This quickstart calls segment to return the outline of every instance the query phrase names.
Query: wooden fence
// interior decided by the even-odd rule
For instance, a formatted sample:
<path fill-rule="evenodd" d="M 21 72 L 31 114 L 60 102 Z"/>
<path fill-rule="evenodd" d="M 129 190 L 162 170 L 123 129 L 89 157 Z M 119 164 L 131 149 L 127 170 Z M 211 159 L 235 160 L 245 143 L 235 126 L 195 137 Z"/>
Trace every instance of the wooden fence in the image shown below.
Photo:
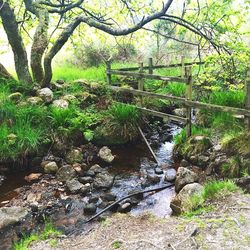
<path fill-rule="evenodd" d="M 156 116 L 175 121 L 183 123 L 186 125 L 186 131 L 188 136 L 192 135 L 191 134 L 191 129 L 192 123 L 191 114 L 192 108 L 198 108 L 207 109 L 213 111 L 219 111 L 226 112 L 238 115 L 244 115 L 246 127 L 250 131 L 250 70 L 247 71 L 246 80 L 245 82 L 246 86 L 246 101 L 244 109 L 231 107 L 212 104 L 195 101 L 192 100 L 192 87 L 193 83 L 192 72 L 192 65 L 196 64 L 200 65 L 204 62 L 184 63 L 184 58 L 182 58 L 182 62 L 180 64 L 162 65 L 153 65 L 153 61 L 151 57 L 149 60 L 148 66 L 144 67 L 142 62 L 138 67 L 134 67 L 117 69 L 112 69 L 109 60 L 107 63 L 107 68 L 106 72 L 108 85 L 109 85 L 111 90 L 115 92 L 121 92 L 130 93 L 137 96 L 143 97 L 143 96 L 162 99 L 169 100 L 177 102 L 181 104 L 185 107 L 186 111 L 186 116 L 184 117 L 168 114 L 153 110 L 137 106 L 137 108 L 146 113 Z M 144 79 L 149 79 L 160 80 L 170 82 L 177 82 L 186 84 L 186 89 L 185 98 L 166 94 L 160 94 L 152 92 L 144 91 Z M 122 87 L 112 86 L 112 75 L 130 76 L 138 79 L 138 89 L 120 88 Z M 162 76 L 154 74 L 154 69 L 165 68 L 172 68 L 175 67 L 180 67 L 181 71 L 181 75 L 177 77 L 171 76 Z M 148 70 L 148 73 L 144 73 L 144 70 Z M 139 72 L 132 72 L 137 71 Z"/>

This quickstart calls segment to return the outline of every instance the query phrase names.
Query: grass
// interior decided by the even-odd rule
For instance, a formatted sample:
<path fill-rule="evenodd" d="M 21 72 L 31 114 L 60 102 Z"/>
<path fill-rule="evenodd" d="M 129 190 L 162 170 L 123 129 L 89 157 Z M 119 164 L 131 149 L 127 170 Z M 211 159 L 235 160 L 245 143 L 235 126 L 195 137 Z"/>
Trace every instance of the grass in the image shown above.
<path fill-rule="evenodd" d="M 191 217 L 200 214 L 204 212 L 212 211 L 213 209 L 212 204 L 208 205 L 209 200 L 211 202 L 212 200 L 221 198 L 228 195 L 233 192 L 239 190 L 235 183 L 230 180 L 226 180 L 222 181 L 215 181 L 209 182 L 204 185 L 204 188 L 201 194 L 195 194 L 189 198 L 186 202 L 185 206 L 187 211 L 182 215 L 186 217 Z"/>
<path fill-rule="evenodd" d="M 164 94 L 170 94 L 174 96 L 183 97 L 185 94 L 186 89 L 186 85 L 183 83 L 182 83 L 173 82 L 169 83 L 165 86 L 158 89 L 157 92 L 157 93 Z"/>
<path fill-rule="evenodd" d="M 44 229 L 39 233 L 33 233 L 30 235 L 25 235 L 22 240 L 14 244 L 12 249 L 15 250 L 28 250 L 31 243 L 42 241 L 47 239 L 52 238 L 50 242 L 51 247 L 56 246 L 57 242 L 55 238 L 56 238 L 62 235 L 62 233 L 56 229 L 55 228 L 52 224 L 47 222 L 48 223 L 45 223 Z"/>

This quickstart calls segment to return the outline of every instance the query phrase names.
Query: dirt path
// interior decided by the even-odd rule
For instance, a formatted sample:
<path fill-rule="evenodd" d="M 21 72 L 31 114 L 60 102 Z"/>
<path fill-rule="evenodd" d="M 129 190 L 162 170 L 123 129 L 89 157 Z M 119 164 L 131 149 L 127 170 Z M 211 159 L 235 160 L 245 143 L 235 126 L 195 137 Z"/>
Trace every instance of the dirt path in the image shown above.
<path fill-rule="evenodd" d="M 59 249 L 76 250 L 104 250 L 113 249 L 132 250 L 139 249 L 143 250 L 176 249 L 240 249 L 250 249 L 250 195 L 243 194 L 239 192 L 212 203 L 213 211 L 194 217 L 190 219 L 181 217 L 173 217 L 162 219 L 156 218 L 149 214 L 145 214 L 138 217 L 122 214 L 117 214 L 103 222 L 92 225 L 89 230 L 78 236 L 59 239 L 57 246 L 52 248 L 50 241 L 37 243 L 30 249 L 35 250 Z"/>

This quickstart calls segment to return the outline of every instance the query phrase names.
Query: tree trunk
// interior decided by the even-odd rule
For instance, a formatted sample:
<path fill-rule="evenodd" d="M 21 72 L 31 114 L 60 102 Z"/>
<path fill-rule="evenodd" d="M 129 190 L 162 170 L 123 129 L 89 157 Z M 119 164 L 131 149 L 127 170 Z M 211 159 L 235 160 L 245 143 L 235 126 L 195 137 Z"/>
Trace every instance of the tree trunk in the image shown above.
<path fill-rule="evenodd" d="M 45 51 L 48 45 L 48 21 L 49 17 L 48 13 L 46 9 L 41 9 L 38 13 L 37 15 L 39 19 L 39 24 L 36 30 L 33 40 L 33 42 L 31 50 L 31 66 L 34 79 L 37 83 L 42 83 L 42 82 L 44 78 L 44 72 L 42 64 L 42 59 Z"/>
<path fill-rule="evenodd" d="M 15 17 L 14 12 L 10 7 L 8 3 L 7 2 L 3 2 L 3 0 L 0 0 L 0 6 L 3 6 L 0 10 L 0 14 L 2 21 L 2 23 L 6 33 L 14 55 L 15 67 L 18 78 L 20 81 L 24 81 L 28 83 L 32 83 L 32 78 L 30 74 L 29 69 L 27 55 L 23 42 L 22 38 L 18 30 L 18 24 Z"/>
<path fill-rule="evenodd" d="M 0 78 L 9 79 L 13 80 L 14 79 L 11 75 L 1 63 L 0 64 Z"/>

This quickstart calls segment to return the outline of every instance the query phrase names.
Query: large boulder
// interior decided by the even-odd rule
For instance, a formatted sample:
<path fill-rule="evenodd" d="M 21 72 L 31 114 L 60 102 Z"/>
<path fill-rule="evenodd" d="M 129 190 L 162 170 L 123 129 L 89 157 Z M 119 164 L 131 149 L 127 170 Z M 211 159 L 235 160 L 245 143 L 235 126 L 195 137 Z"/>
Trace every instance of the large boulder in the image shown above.
<path fill-rule="evenodd" d="M 114 159 L 115 158 L 112 154 L 111 150 L 106 146 L 105 146 L 101 148 L 98 154 L 99 157 L 104 161 L 108 163 L 111 163 Z"/>
<path fill-rule="evenodd" d="M 114 177 L 107 172 L 101 172 L 103 173 L 98 173 L 95 178 L 93 184 L 94 188 L 99 189 L 107 189 L 112 187 L 113 183 Z"/>
<path fill-rule="evenodd" d="M 46 103 L 51 103 L 53 99 L 53 91 L 52 93 L 51 89 L 47 88 L 43 88 L 37 91 L 38 98 L 39 97 Z"/>
<path fill-rule="evenodd" d="M 191 183 L 198 182 L 199 178 L 197 174 L 194 172 L 188 169 L 183 167 L 179 167 L 176 176 L 175 187 L 175 191 L 178 193 L 184 186 Z"/>
<path fill-rule="evenodd" d="M 77 174 L 75 170 L 74 170 L 72 166 L 68 165 L 64 165 L 66 166 L 61 167 L 57 172 L 56 176 L 59 181 L 65 182 L 69 180 L 71 180 L 75 178 Z"/>
<path fill-rule="evenodd" d="M 0 229 L 4 229 L 3 228 L 21 221 L 28 213 L 28 211 L 26 208 L 20 207 L 16 207 L 12 206 L 14 207 L 4 207 L 0 208 Z"/>
<path fill-rule="evenodd" d="M 66 109 L 70 106 L 69 105 L 68 101 L 61 99 L 59 100 L 54 100 L 52 104 L 53 107 L 60 109 Z"/>
<path fill-rule="evenodd" d="M 57 172 L 58 171 L 58 167 L 56 162 L 52 161 L 54 162 L 51 162 L 47 163 L 44 167 L 44 172 L 49 174 L 53 174 Z"/>
<path fill-rule="evenodd" d="M 177 215 L 188 211 L 191 210 L 196 207 L 203 202 L 201 195 L 203 191 L 203 186 L 198 183 L 190 183 L 192 184 L 188 184 L 184 187 L 181 190 L 172 200 L 170 204 L 170 206 L 173 211 L 173 213 Z M 195 201 L 197 203 L 192 202 L 191 198 L 195 196 L 196 195 L 201 198 L 195 199 Z"/>
<path fill-rule="evenodd" d="M 73 149 L 71 150 L 67 153 L 66 158 L 67 163 L 71 164 L 76 163 L 81 163 L 83 160 L 83 155 L 81 151 L 82 150 L 77 149 Z"/>

